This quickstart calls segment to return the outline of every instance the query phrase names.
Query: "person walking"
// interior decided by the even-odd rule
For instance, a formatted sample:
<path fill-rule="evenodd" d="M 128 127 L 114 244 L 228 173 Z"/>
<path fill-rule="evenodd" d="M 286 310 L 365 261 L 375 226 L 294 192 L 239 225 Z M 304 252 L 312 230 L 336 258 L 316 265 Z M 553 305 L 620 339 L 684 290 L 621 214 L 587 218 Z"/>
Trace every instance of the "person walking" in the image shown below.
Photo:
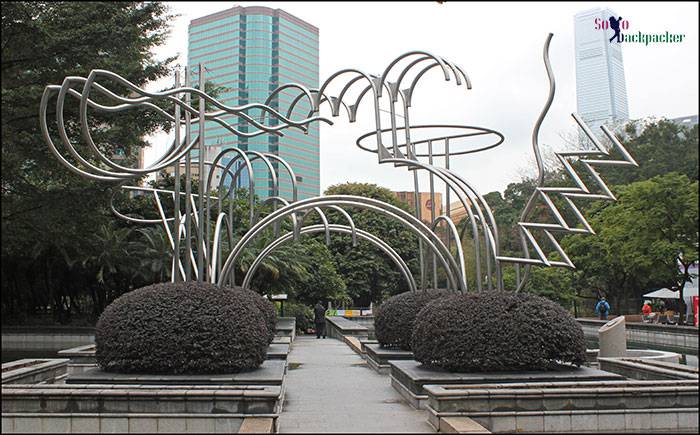
<path fill-rule="evenodd" d="M 605 297 L 601 297 L 601 298 L 597 304 L 596 303 L 595 311 L 599 316 L 600 320 L 607 320 L 607 317 L 610 310 L 610 306 L 608 302 L 606 301 Z"/>
<path fill-rule="evenodd" d="M 320 339 L 322 335 L 324 339 L 326 338 L 325 325 L 325 314 L 326 310 L 321 301 L 319 300 L 314 308 L 314 320 L 317 339 Z"/>

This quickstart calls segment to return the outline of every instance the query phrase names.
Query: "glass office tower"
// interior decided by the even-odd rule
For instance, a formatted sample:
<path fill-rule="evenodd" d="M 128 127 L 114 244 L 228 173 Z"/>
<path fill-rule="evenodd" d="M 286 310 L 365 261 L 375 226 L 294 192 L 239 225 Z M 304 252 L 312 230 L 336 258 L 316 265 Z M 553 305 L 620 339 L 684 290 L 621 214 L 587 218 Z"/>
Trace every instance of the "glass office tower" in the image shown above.
<path fill-rule="evenodd" d="M 297 83 L 309 88 L 319 88 L 319 35 L 318 28 L 282 10 L 263 7 L 236 7 L 192 20 L 189 25 L 188 64 L 192 73 L 192 84 L 198 83 L 198 64 L 204 64 L 206 80 L 221 88 L 217 99 L 230 106 L 240 106 L 253 103 L 264 103 L 273 90 L 284 83 Z M 319 128 L 317 123 L 311 124 L 308 134 L 293 128 L 283 130 L 284 137 L 266 134 L 250 138 L 237 137 L 216 123 L 206 122 L 205 143 L 207 147 L 224 149 L 234 147 L 246 150 L 272 153 L 286 160 L 294 169 L 300 199 L 319 195 Z M 256 193 L 262 200 L 272 195 L 272 185 L 267 167 L 259 159 L 253 164 Z M 292 90 L 284 90 L 267 104 L 286 115 L 289 105 L 299 93 Z M 280 167 L 280 196 L 292 200 L 292 187 L 287 171 Z M 293 119 L 307 118 L 310 107 L 305 98 L 294 114 Z M 228 119 L 241 131 L 251 132 L 255 129 L 243 120 L 233 116 Z M 236 184 L 248 187 L 247 174 L 243 171 Z M 247 113 L 259 120 L 263 113 L 255 108 Z M 214 156 L 212 151 L 206 158 L 210 161 Z M 276 125 L 267 118 L 266 125 Z M 234 158 L 233 153 L 223 164 Z M 198 134 L 195 126 L 193 135 Z M 280 165 L 273 161 L 275 167 Z"/>
<path fill-rule="evenodd" d="M 608 39 L 615 33 L 609 29 L 595 29 L 594 19 L 598 18 L 602 22 L 607 22 L 611 16 L 618 17 L 612 10 L 599 8 L 581 12 L 575 15 L 575 48 L 576 72 L 577 111 L 589 125 L 594 133 L 602 135 L 599 126 L 605 124 L 611 126 L 629 119 L 627 96 L 622 55 L 621 44 L 615 41 L 611 43 Z"/>

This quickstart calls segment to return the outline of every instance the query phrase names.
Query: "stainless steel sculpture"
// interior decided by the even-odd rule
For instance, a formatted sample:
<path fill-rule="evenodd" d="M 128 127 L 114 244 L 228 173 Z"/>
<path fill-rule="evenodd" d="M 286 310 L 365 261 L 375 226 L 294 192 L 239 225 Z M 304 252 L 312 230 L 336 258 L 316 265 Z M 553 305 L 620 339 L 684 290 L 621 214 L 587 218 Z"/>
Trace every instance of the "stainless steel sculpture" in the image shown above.
<path fill-rule="evenodd" d="M 190 85 L 191 71 L 185 68 L 184 87 L 177 70 L 173 90 L 155 93 L 144 91 L 115 73 L 95 69 L 86 77 L 67 77 L 61 86 L 46 86 L 40 105 L 41 128 L 50 151 L 71 171 L 91 179 L 116 184 L 124 190 L 152 196 L 160 219 L 146 219 L 121 213 L 112 203 L 112 211 L 121 218 L 141 224 L 162 224 L 173 252 L 172 281 L 195 279 L 225 285 L 235 283 L 234 265 L 253 239 L 271 228 L 275 237 L 257 256 L 241 282 L 246 288 L 265 257 L 279 246 L 307 234 L 323 232 L 328 244 L 332 233 L 349 234 L 354 244 L 358 238 L 368 241 L 387 255 L 398 268 L 411 290 L 438 287 L 438 267 L 444 268 L 448 288 L 465 292 L 471 275 L 477 289 L 503 289 L 502 269 L 506 264 L 525 265 L 525 274 L 517 279 L 517 291 L 525 285 L 531 265 L 575 267 L 557 241 L 554 233 L 594 233 L 572 200 L 580 198 L 615 200 L 612 193 L 594 168 L 601 165 L 637 165 L 613 134 L 603 126 L 603 132 L 622 155 L 624 160 L 601 160 L 610 154 L 576 113 L 572 116 L 596 149 L 556 154 L 576 186 L 563 188 L 544 187 L 544 170 L 538 140 L 539 129 L 553 101 L 555 85 L 548 54 L 551 33 L 544 45 L 544 61 L 550 85 L 548 99 L 533 130 L 532 144 L 538 168 L 537 187 L 521 214 L 518 226 L 523 256 L 509 257 L 500 254 L 498 228 L 490 207 L 466 178 L 449 169 L 452 158 L 491 149 L 505 142 L 503 135 L 492 129 L 466 125 L 438 124 L 410 124 L 410 112 L 416 87 L 430 70 L 437 69 L 445 79 L 469 90 L 473 86 L 463 68 L 425 51 L 412 51 L 393 59 L 381 74 L 373 75 L 354 69 L 343 69 L 333 74 L 316 90 L 293 83 L 285 84 L 273 91 L 264 103 L 229 108 L 204 92 L 205 67 L 198 65 L 198 90 Z M 216 122 L 234 136 L 284 135 L 285 130 L 296 129 L 306 133 L 310 122 L 333 123 L 320 112 L 327 106 L 333 118 L 344 112 L 353 123 L 366 96 L 375 122 L 372 130 L 356 139 L 358 148 L 377 154 L 379 164 L 389 164 L 412 171 L 416 202 L 415 215 L 374 199 L 343 195 L 323 196 L 298 201 L 296 179 L 292 165 L 276 155 L 230 147 L 207 159 L 205 122 Z M 146 168 L 127 168 L 110 159 L 92 139 L 87 110 L 116 113 L 138 107 L 151 110 L 173 123 L 174 139 L 163 155 Z M 406 226 L 419 238 L 420 278 L 418 285 L 404 259 L 380 237 L 356 227 L 347 208 L 360 208 L 375 211 Z M 244 170 L 248 175 L 250 231 L 234 241 L 233 201 L 228 210 L 223 210 L 224 200 L 234 196 Z M 274 211 L 261 219 L 254 203 L 255 181 L 252 164 L 259 160 L 268 171 L 273 193 L 262 204 L 272 203 Z M 184 193 L 177 182 L 173 191 L 145 187 L 128 182 L 172 166 L 176 181 L 184 175 Z M 66 130 L 64 114 L 67 95 L 80 101 L 80 125 L 85 146 L 74 146 Z M 422 222 L 418 171 L 427 172 L 432 206 L 428 225 Z M 583 182 L 569 161 L 577 156 L 603 193 L 593 193 Z M 454 194 L 467 212 L 467 223 L 460 232 L 451 217 L 450 197 Z M 556 220 L 550 223 L 530 222 L 528 217 L 539 199 L 547 206 Z M 64 150 L 55 145 L 47 122 L 47 107 L 56 95 L 56 127 Z M 569 225 L 550 197 L 558 194 L 577 216 L 579 226 Z M 435 178 L 446 185 L 446 213 L 438 216 L 435 209 Z M 474 270 L 467 268 L 461 241 L 469 229 L 473 240 Z M 532 231 L 541 231 L 563 260 L 551 260 L 546 254 Z M 285 111 L 273 109 L 270 104 L 281 91 L 295 95 Z M 292 186 L 292 198 L 284 198 L 279 192 L 279 180 L 288 175 Z M 330 223 L 323 209 L 338 211 L 346 223 Z M 106 80 L 128 91 L 126 98 L 97 81 Z M 173 198 L 173 216 L 166 215 L 162 197 Z M 322 224 L 303 225 L 308 213 L 317 214 Z M 280 235 L 280 222 L 290 218 L 293 230 Z M 469 140 L 476 137 L 490 138 L 487 145 L 470 146 Z M 195 170 L 201 186 L 196 194 L 191 189 Z M 444 242 L 435 230 L 443 223 L 447 236 Z M 414 133 L 436 132 L 420 139 L 411 138 Z M 215 187 L 212 181 L 217 170 L 223 174 Z M 382 126 L 382 114 L 389 114 L 388 126 Z M 161 108 L 164 103 L 172 106 L 172 114 Z M 225 250 L 225 237 L 231 249 Z M 427 248 L 430 262 L 424 257 Z M 242 123 L 248 128 L 235 128 Z"/>

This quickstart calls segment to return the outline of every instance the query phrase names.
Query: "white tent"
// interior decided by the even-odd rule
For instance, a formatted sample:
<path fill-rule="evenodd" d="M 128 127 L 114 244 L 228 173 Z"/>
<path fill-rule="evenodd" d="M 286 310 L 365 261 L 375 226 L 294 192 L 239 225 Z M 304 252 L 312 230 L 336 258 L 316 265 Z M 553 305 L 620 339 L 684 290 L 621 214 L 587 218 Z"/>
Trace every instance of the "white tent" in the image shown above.
<path fill-rule="evenodd" d="M 679 292 L 670 290 L 671 289 L 663 288 L 643 295 L 643 297 L 653 298 L 668 299 L 679 299 Z M 692 286 L 688 286 L 684 288 L 683 295 L 685 300 L 693 296 L 698 296 L 698 286 L 690 287 Z"/>
<path fill-rule="evenodd" d="M 663 288 L 643 295 L 645 297 L 653 298 L 668 299 L 679 299 L 679 295 L 677 291 L 673 291 L 667 288 Z M 685 293 L 684 296 L 688 296 Z"/>

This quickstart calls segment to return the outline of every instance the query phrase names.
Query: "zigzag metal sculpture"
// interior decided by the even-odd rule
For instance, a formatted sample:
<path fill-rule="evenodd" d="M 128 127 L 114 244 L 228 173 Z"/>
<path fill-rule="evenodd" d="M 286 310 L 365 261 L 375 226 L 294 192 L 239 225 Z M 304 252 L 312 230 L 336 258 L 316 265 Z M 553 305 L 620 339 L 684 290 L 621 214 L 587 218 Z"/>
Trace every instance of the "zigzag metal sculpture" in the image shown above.
<path fill-rule="evenodd" d="M 512 262 L 526 265 L 525 279 L 518 280 L 518 290 L 526 283 L 530 265 L 559 266 L 574 268 L 575 267 L 552 232 L 594 234 L 593 230 L 572 199 L 577 198 L 608 200 L 617 200 L 595 169 L 593 165 L 618 166 L 639 166 L 611 131 L 605 126 L 601 126 L 602 130 L 622 156 L 624 160 L 608 160 L 590 159 L 594 157 L 609 157 L 609 153 L 577 113 L 572 113 L 572 117 L 595 146 L 596 150 L 563 152 L 555 154 L 577 187 L 544 187 L 544 170 L 538 140 L 539 129 L 553 101 L 555 89 L 555 82 L 549 58 L 549 46 L 553 35 L 550 33 L 545 43 L 543 56 L 550 85 L 549 97 L 533 131 L 533 147 L 538 167 L 537 187 L 530 197 L 521 215 L 518 225 L 524 257 L 515 258 L 499 256 L 498 260 L 504 262 Z M 542 223 L 525 221 L 539 196 L 555 218 L 556 223 Z M 569 157 L 588 157 L 579 160 L 590 174 L 603 194 L 592 193 L 582 180 L 568 160 Z M 569 225 L 551 199 L 549 194 L 556 194 L 562 197 L 571 209 L 583 228 L 573 227 Z M 549 260 L 531 230 L 541 230 L 552 244 L 562 260 Z M 530 246 L 532 246 L 538 258 L 530 258 Z"/>
<path fill-rule="evenodd" d="M 602 129 L 624 160 L 600 160 L 610 155 L 577 114 L 572 117 L 596 146 L 594 150 L 556 153 L 576 187 L 544 187 L 544 170 L 538 142 L 539 129 L 553 101 L 555 86 L 548 55 L 551 33 L 544 46 L 544 60 L 550 84 L 549 98 L 533 130 L 532 142 L 539 172 L 536 189 L 527 202 L 518 224 L 523 253 L 521 257 L 500 256 L 498 228 L 489 205 L 465 178 L 449 169 L 451 158 L 491 149 L 503 143 L 505 137 L 495 130 L 476 126 L 439 124 L 415 125 L 409 122 L 415 88 L 428 71 L 438 68 L 446 79 L 471 90 L 471 82 L 463 69 L 442 58 L 423 51 L 412 51 L 393 60 L 380 76 L 346 68 L 333 74 L 317 89 L 307 89 L 293 82 L 276 88 L 264 103 L 230 108 L 203 92 L 206 69 L 199 65 L 199 90 L 190 86 L 190 73 L 186 70 L 184 88 L 180 83 L 180 73 L 176 72 L 174 89 L 150 94 L 110 71 L 93 70 L 87 78 L 67 77 L 61 86 L 46 86 L 40 108 L 41 128 L 50 151 L 71 171 L 94 180 L 119 183 L 121 189 L 152 196 L 160 219 L 147 219 L 125 215 L 112 206 L 115 215 L 135 223 L 163 225 L 173 253 L 172 281 L 196 279 L 226 285 L 235 283 L 234 266 L 254 238 L 272 227 L 275 237 L 257 256 L 241 282 L 248 288 L 257 268 L 274 249 L 305 234 L 323 232 L 328 244 L 332 233 L 350 234 L 354 245 L 359 237 L 383 251 L 398 268 L 411 290 L 426 289 L 428 263 L 422 249 L 427 246 L 432 262 L 432 286 L 438 287 L 437 267 L 444 268 L 448 288 L 467 292 L 468 274 L 473 273 L 476 289 L 503 289 L 502 268 L 505 264 L 525 265 L 526 271 L 516 290 L 523 288 L 531 265 L 575 267 L 553 234 L 558 233 L 594 233 L 573 200 L 579 198 L 615 200 L 613 195 L 594 167 L 605 165 L 636 166 L 635 161 L 606 127 Z M 363 150 L 377 153 L 379 163 L 412 170 L 416 202 L 415 216 L 378 200 L 346 195 L 323 196 L 298 201 L 296 179 L 292 165 L 276 155 L 229 147 L 207 161 L 205 142 L 205 121 L 216 122 L 237 138 L 271 134 L 281 136 L 291 127 L 306 133 L 310 122 L 333 122 L 319 115 L 324 104 L 329 106 L 333 117 L 339 116 L 342 108 L 353 123 L 366 96 L 371 99 L 375 126 L 371 132 L 361 135 L 355 144 Z M 108 158 L 93 141 L 89 128 L 87 108 L 111 114 L 138 107 L 152 110 L 174 123 L 175 139 L 163 155 L 146 168 L 127 168 Z M 402 257 L 381 238 L 356 227 L 346 207 L 368 209 L 400 222 L 419 238 L 420 285 Z M 234 195 L 243 170 L 247 172 L 250 207 L 250 230 L 237 241 L 233 236 L 233 205 L 223 211 L 223 202 Z M 67 135 L 63 110 L 67 94 L 80 100 L 80 123 L 89 154 L 82 156 Z M 252 164 L 257 160 L 267 168 L 273 192 L 262 204 L 272 203 L 275 209 L 262 219 L 254 207 L 255 184 Z M 181 193 L 179 182 L 173 191 L 130 185 L 124 183 L 172 166 L 176 181 L 184 168 L 185 191 Z M 428 225 L 421 221 L 418 170 L 427 172 L 433 205 Z M 58 135 L 70 158 L 66 158 L 54 144 L 47 123 L 47 106 L 55 94 Z M 467 225 L 460 232 L 451 217 L 450 194 L 455 194 L 467 213 Z M 583 182 L 568 159 L 577 156 L 603 193 L 594 193 Z M 555 221 L 544 223 L 527 221 L 536 201 L 543 200 Z M 446 185 L 447 213 L 437 216 L 435 209 L 435 178 Z M 461 242 L 468 227 L 474 242 L 474 270 L 468 270 Z M 582 227 L 568 225 L 551 197 L 559 195 L 573 212 Z M 295 93 L 285 115 L 270 105 L 282 91 Z M 542 231 L 562 259 L 550 259 L 533 232 Z M 96 81 L 103 77 L 127 89 L 131 97 L 121 97 Z M 278 190 L 283 168 L 291 182 L 292 198 L 284 198 Z M 457 148 L 456 144 L 477 137 L 493 138 L 485 145 Z M 330 223 L 323 209 L 336 210 L 347 223 Z M 201 192 L 191 192 L 194 168 L 203 180 Z M 174 206 L 172 217 L 167 217 L 161 195 L 171 196 Z M 222 171 L 216 197 L 210 193 L 215 171 Z M 293 231 L 279 235 L 279 223 L 291 218 Z M 322 223 L 303 226 L 308 213 L 318 214 Z M 89 97 L 92 90 L 115 105 L 102 105 Z M 449 233 L 446 243 L 436 234 L 436 228 L 443 223 Z M 173 115 L 156 105 L 159 100 L 173 105 Z M 440 132 L 416 141 L 412 132 Z M 389 127 L 382 127 L 382 112 L 389 113 Z M 231 249 L 224 253 L 223 238 L 227 237 Z M 292 119 L 301 109 L 305 115 L 302 119 Z M 331 95 L 330 87 L 340 85 L 338 92 Z M 243 123 L 251 132 L 233 126 Z M 388 111 L 382 108 L 382 102 L 388 102 Z M 198 99 L 198 109 L 190 103 Z M 216 110 L 205 110 L 208 103 Z M 209 218 L 214 207 L 215 219 Z M 196 125 L 197 135 L 191 133 Z"/>

